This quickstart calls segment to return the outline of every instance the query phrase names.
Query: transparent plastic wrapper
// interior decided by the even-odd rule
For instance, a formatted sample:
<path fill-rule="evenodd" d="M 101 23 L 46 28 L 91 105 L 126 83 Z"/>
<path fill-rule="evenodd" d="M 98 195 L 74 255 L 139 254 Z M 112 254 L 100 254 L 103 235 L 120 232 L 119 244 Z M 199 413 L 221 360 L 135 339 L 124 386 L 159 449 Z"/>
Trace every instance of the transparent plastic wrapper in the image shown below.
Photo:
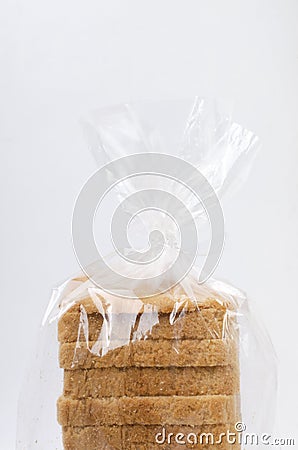
<path fill-rule="evenodd" d="M 178 449 L 182 448 L 213 449 L 247 449 L 253 442 L 246 432 L 260 435 L 273 429 L 276 392 L 276 365 L 274 351 L 265 330 L 253 314 L 243 292 L 212 277 L 222 251 L 224 236 L 222 211 L 217 196 L 246 176 L 258 145 L 258 139 L 253 133 L 233 122 L 221 103 L 197 98 L 190 101 L 160 102 L 113 107 L 94 112 L 84 125 L 88 140 L 100 168 L 87 182 L 76 202 L 73 220 L 73 236 L 74 248 L 83 272 L 55 288 L 43 320 L 38 341 L 38 349 L 20 396 L 17 449 L 113 450 Z M 95 257 L 89 228 L 98 200 L 92 204 L 93 195 L 103 182 L 114 190 L 115 210 L 111 220 L 99 215 L 110 224 L 112 243 L 110 248 L 105 237 L 101 239 L 105 258 Z M 195 196 L 197 185 L 200 192 L 199 198 Z M 129 225 L 134 230 L 129 237 Z"/>

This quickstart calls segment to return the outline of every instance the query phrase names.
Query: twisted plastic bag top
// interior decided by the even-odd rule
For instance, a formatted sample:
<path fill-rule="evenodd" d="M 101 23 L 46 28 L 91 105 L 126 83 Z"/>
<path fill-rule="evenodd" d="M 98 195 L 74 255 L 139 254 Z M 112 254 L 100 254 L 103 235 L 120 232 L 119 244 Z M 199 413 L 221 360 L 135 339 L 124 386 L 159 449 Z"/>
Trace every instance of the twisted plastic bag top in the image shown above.
<path fill-rule="evenodd" d="M 92 150 L 101 169 L 88 180 L 76 202 L 73 221 L 73 241 L 78 260 L 84 272 L 97 285 L 110 292 L 131 297 L 137 292 L 136 296 L 154 295 L 166 291 L 180 281 L 188 295 L 192 296 L 190 279 L 196 279 L 201 283 L 207 280 L 213 272 L 220 258 L 224 242 L 224 219 L 218 196 L 230 185 L 242 180 L 248 171 L 258 145 L 258 139 L 254 134 L 235 123 L 222 111 L 218 103 L 196 98 L 193 102 L 167 102 L 126 105 L 98 111 L 84 125 Z M 91 236 L 91 223 L 97 210 L 99 216 L 102 199 L 98 193 L 101 189 L 116 192 L 117 197 L 115 210 L 110 220 L 110 236 L 101 235 L 100 240 L 106 242 L 111 241 L 111 245 L 98 258 L 98 249 L 91 240 L 87 242 L 86 236 Z"/>

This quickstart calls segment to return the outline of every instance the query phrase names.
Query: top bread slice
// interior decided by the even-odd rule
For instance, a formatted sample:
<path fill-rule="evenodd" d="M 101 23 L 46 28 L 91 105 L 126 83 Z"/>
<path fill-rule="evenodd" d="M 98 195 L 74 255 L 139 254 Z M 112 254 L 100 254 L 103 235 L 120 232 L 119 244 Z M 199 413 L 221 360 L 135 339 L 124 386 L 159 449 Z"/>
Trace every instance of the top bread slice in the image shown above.
<path fill-rule="evenodd" d="M 99 291 L 94 288 L 85 296 L 68 303 L 62 303 L 62 314 L 65 312 L 80 312 L 83 306 L 88 314 L 99 312 L 99 305 L 106 309 L 107 308 L 114 313 L 132 313 L 157 312 L 161 314 L 170 314 L 176 311 L 182 310 L 185 312 L 197 311 L 204 309 L 212 308 L 218 310 L 227 310 L 225 309 L 236 310 L 232 302 L 219 298 L 208 297 L 202 298 L 191 298 L 181 291 L 180 294 L 171 290 L 165 293 L 149 297 L 131 298 L 119 297 Z"/>
<path fill-rule="evenodd" d="M 223 339 L 227 331 L 231 332 L 235 330 L 236 317 L 235 305 L 230 301 L 214 298 L 207 298 L 199 297 L 194 299 L 187 296 L 181 291 L 171 290 L 166 293 L 151 297 L 138 299 L 117 297 L 95 289 L 90 289 L 89 296 L 62 304 L 58 327 L 58 338 L 60 342 L 91 341 L 101 339 L 102 335 L 109 336 L 109 340 L 120 339 L 207 339 Z"/>

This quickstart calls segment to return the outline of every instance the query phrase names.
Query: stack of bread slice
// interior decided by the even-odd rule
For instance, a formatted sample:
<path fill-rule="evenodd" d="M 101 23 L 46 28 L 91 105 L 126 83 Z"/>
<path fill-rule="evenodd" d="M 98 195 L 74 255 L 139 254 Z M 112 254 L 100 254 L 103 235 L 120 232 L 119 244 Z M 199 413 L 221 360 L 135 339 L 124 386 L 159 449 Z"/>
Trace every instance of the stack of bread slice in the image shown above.
<path fill-rule="evenodd" d="M 234 424 L 240 420 L 238 342 L 237 324 L 235 310 L 229 303 L 210 298 L 198 302 L 184 296 L 178 299 L 168 293 L 140 301 L 123 299 L 115 309 L 115 303 L 100 297 L 95 301 L 90 296 L 75 302 L 61 316 L 58 325 L 58 335 L 60 343 L 60 367 L 64 369 L 64 392 L 58 400 L 58 419 L 63 431 L 63 443 L 65 450 L 142 450 L 187 448 L 206 449 L 239 449 L 239 445 L 228 442 L 222 434 L 229 430 L 235 431 Z"/>

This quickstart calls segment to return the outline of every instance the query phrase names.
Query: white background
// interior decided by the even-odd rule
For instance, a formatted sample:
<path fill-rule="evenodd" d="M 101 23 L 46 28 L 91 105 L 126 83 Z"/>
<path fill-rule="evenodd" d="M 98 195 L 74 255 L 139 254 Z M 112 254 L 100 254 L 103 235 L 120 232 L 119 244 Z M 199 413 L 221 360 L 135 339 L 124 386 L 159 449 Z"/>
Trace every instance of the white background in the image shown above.
<path fill-rule="evenodd" d="M 1 47 L 0 51 L 1 235 L 1 316 L 0 449 L 7 450 L 14 449 L 17 399 L 25 365 L 30 353 L 52 287 L 79 269 L 71 247 L 70 222 L 74 200 L 82 184 L 95 168 L 77 121 L 89 110 L 99 106 L 133 100 L 186 97 L 194 95 L 231 98 L 234 102 L 234 116 L 237 121 L 254 130 L 261 138 L 262 147 L 248 181 L 240 191 L 224 203 L 227 235 L 225 253 L 217 273 L 246 291 L 256 304 L 258 312 L 270 333 L 278 356 L 280 374 L 277 436 L 297 437 L 298 424 L 297 405 L 297 326 L 298 210 L 297 206 L 298 124 L 298 2 L 294 0 L 216 0 L 84 1 L 2 0 L 0 23 Z"/>

